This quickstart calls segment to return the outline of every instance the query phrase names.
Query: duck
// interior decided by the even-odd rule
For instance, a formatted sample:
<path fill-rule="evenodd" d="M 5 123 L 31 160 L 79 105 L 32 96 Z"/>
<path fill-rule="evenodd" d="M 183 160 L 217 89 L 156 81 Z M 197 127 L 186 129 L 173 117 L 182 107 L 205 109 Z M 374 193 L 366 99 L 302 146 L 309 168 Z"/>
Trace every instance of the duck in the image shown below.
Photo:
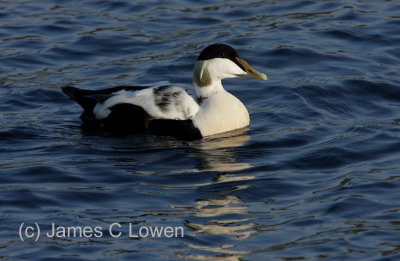
<path fill-rule="evenodd" d="M 71 86 L 62 86 L 62 91 L 72 100 L 78 103 L 84 109 L 81 117 L 82 125 L 101 134 L 108 135 L 124 135 L 140 133 L 162 136 L 171 136 L 180 140 L 195 140 L 248 127 L 250 123 L 250 116 L 244 104 L 236 97 L 224 89 L 221 80 L 238 77 L 267 80 L 267 75 L 256 70 L 240 57 L 234 48 L 225 44 L 212 44 L 203 49 L 194 65 L 193 72 L 193 84 L 195 88 L 196 98 L 192 97 L 184 88 L 170 84 L 159 86 L 120 86 L 97 90 L 82 89 Z"/>

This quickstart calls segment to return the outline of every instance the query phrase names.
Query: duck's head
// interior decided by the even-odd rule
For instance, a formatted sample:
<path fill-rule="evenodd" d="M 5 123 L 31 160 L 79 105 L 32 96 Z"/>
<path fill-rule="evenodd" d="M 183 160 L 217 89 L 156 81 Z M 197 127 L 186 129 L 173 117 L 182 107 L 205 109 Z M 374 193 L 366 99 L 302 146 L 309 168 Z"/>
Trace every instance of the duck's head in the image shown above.
<path fill-rule="evenodd" d="M 200 54 L 195 64 L 193 74 L 193 82 L 196 88 L 203 88 L 212 86 L 216 83 L 220 83 L 221 80 L 227 78 L 242 77 L 246 78 L 267 80 L 267 76 L 263 73 L 259 72 L 249 65 L 246 61 L 242 59 L 232 47 L 224 44 L 214 44 L 205 48 Z"/>

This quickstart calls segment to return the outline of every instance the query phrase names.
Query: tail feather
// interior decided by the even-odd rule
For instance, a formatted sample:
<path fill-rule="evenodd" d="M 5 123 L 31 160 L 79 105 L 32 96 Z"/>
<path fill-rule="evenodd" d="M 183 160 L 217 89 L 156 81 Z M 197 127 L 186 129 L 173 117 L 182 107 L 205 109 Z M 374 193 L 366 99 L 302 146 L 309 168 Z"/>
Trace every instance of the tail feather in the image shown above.
<path fill-rule="evenodd" d="M 75 101 L 85 110 L 92 111 L 96 104 L 96 100 L 90 97 L 94 92 L 95 91 L 80 89 L 75 87 L 69 86 L 64 86 L 66 87 L 62 87 L 62 91 L 67 95 L 68 95 L 70 99 Z"/>
<path fill-rule="evenodd" d="M 94 106 L 98 103 L 104 102 L 108 98 L 112 96 L 115 93 L 122 90 L 133 91 L 137 91 L 149 88 L 149 86 L 119 86 L 111 88 L 98 90 L 87 90 L 74 87 L 70 86 L 66 86 L 61 88 L 64 93 L 86 110 L 93 110 Z"/>

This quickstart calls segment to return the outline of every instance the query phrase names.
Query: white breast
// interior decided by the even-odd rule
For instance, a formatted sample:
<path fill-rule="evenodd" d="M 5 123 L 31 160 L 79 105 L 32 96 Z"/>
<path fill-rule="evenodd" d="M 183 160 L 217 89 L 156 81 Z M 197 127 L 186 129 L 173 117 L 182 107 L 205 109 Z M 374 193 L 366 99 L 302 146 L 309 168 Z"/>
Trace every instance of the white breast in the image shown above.
<path fill-rule="evenodd" d="M 243 128 L 248 126 L 250 122 L 248 111 L 241 101 L 231 94 L 225 91 L 222 91 L 214 94 L 207 98 L 201 105 L 199 112 L 193 117 L 193 123 L 200 131 L 203 136 L 207 136 Z"/>

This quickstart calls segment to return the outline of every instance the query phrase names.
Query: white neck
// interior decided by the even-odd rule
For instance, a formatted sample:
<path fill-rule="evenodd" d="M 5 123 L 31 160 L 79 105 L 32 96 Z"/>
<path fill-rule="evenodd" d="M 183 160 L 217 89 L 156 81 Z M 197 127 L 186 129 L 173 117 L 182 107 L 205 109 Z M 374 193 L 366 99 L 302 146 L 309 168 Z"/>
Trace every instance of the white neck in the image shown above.
<path fill-rule="evenodd" d="M 211 95 L 225 91 L 222 85 L 221 80 L 227 78 L 233 78 L 238 76 L 236 75 L 243 73 L 243 71 L 236 64 L 231 61 L 227 59 L 218 58 L 214 58 L 214 59 L 202 61 L 203 60 L 198 60 L 195 64 L 193 72 L 193 83 L 196 89 L 196 93 L 199 98 L 202 97 L 207 98 Z"/>
<path fill-rule="evenodd" d="M 204 87 L 200 87 L 195 84 L 196 95 L 200 98 L 200 97 L 207 98 L 214 94 L 222 92 L 226 92 L 225 91 L 222 85 L 221 80 L 216 80 L 218 81 L 214 81 L 209 85 Z"/>

